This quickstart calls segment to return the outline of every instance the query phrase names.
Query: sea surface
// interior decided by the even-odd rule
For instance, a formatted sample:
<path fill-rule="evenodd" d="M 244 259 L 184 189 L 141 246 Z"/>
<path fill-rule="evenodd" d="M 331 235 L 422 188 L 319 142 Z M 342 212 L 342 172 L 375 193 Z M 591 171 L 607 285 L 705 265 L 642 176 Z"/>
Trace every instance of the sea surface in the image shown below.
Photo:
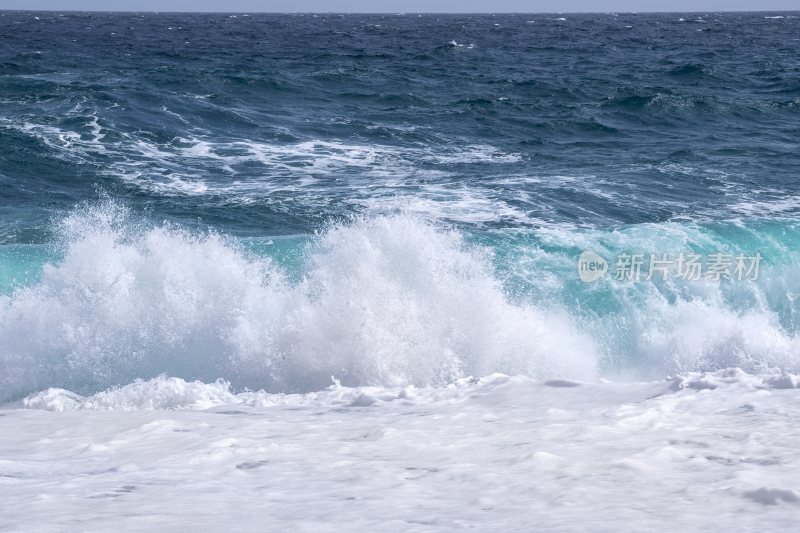
<path fill-rule="evenodd" d="M 0 532 L 99 531 L 588 531 L 796 531 L 800 502 L 800 402 L 800 13 L 524 15 L 326 15 L 50 13 L 0 11 Z"/>
<path fill-rule="evenodd" d="M 0 12 L 0 401 L 12 401 L 53 386 L 85 395 L 161 375 L 272 392 L 311 392 L 330 386 L 332 376 L 346 386 L 443 386 L 462 378 L 500 373 L 546 379 L 658 379 L 686 372 L 726 369 L 800 371 L 800 19 L 796 13 L 524 15 L 142 14 L 25 12 Z M 598 255 L 601 278 L 584 282 L 577 259 L 586 250 Z M 696 277 L 685 268 L 690 255 L 700 263 Z"/>

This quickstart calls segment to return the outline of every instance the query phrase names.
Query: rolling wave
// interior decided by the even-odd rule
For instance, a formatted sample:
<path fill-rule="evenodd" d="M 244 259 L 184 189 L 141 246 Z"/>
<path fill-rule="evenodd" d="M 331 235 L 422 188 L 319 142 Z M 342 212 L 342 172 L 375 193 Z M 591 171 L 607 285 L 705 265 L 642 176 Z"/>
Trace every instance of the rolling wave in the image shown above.
<path fill-rule="evenodd" d="M 86 394 L 163 374 L 211 382 L 223 377 L 235 387 L 282 392 L 309 392 L 328 386 L 332 376 L 349 386 L 443 385 L 470 375 L 481 376 L 497 372 L 541 378 L 660 377 L 673 373 L 734 367 L 798 371 L 800 364 L 794 293 L 800 286 L 794 267 L 800 259 L 795 246 L 800 234 L 795 226 L 773 222 L 750 226 L 691 227 L 674 224 L 640 225 L 613 231 L 541 229 L 534 234 L 470 235 L 408 215 L 356 218 L 290 244 L 292 261 L 273 251 L 280 247 L 272 241 L 245 242 L 211 232 L 198 233 L 170 223 L 155 224 L 108 200 L 79 208 L 57 226 L 57 247 L 27 262 L 42 262 L 41 273 L 10 289 L 0 299 L 0 397 L 5 402 L 52 386 Z M 766 259 L 761 278 L 751 282 L 624 283 L 610 278 L 590 285 L 578 281 L 574 259 L 582 248 L 593 249 L 609 258 L 622 251 L 670 251 L 690 248 L 700 252 L 746 250 L 756 242 Z"/>
<path fill-rule="evenodd" d="M 265 388 L 275 391 L 310 391 L 329 385 L 332 375 L 346 384 L 444 384 L 465 375 L 482 375 L 497 371 L 537 375 L 593 374 L 592 343 L 574 329 L 565 313 L 509 302 L 483 251 L 469 249 L 460 235 L 408 217 L 379 217 L 330 228 L 307 248 L 302 275 L 295 281 L 269 257 L 252 256 L 228 239 L 214 234 L 193 234 L 177 227 L 136 224 L 124 208 L 105 203 L 73 214 L 60 225 L 64 252 L 59 262 L 45 265 L 39 281 L 0 299 L 0 388 L 4 400 L 54 385 L 85 393 L 161 373 L 209 382 L 223 376 L 238 387 Z"/>

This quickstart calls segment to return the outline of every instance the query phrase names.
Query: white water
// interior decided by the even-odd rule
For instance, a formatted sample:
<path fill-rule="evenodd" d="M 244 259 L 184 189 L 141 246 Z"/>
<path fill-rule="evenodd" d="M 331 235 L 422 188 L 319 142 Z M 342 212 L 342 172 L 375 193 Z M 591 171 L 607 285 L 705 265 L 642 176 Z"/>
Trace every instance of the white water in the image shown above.
<path fill-rule="evenodd" d="M 534 289 L 532 297 L 511 296 L 489 249 L 467 245 L 459 232 L 440 227 L 409 215 L 363 219 L 328 228 L 301 251 L 302 264 L 290 272 L 267 257 L 246 252 L 238 243 L 219 235 L 191 233 L 181 228 L 142 222 L 115 203 L 105 202 L 76 211 L 59 226 L 63 258 L 46 266 L 39 281 L 0 299 L 0 401 L 14 400 L 49 387 L 61 387 L 83 394 L 162 375 L 207 382 L 225 378 L 235 387 L 274 392 L 305 392 L 325 389 L 333 376 L 347 386 L 442 386 L 468 376 L 482 376 L 497 372 L 539 378 L 593 379 L 597 376 L 656 379 L 679 372 L 741 367 L 752 372 L 800 370 L 800 339 L 781 325 L 776 309 L 794 304 L 785 300 L 798 280 L 791 268 L 765 273 L 759 284 L 708 284 L 669 288 L 681 297 L 674 301 L 656 283 L 615 287 L 593 305 L 615 305 L 618 311 L 568 308 L 560 302 L 574 274 L 574 257 L 529 246 L 513 257 L 512 277 L 524 278 Z M 667 225 L 599 236 L 556 229 L 539 231 L 540 240 L 577 248 L 640 250 L 650 245 L 666 251 L 692 242 L 714 241 L 695 229 Z M 587 303 L 601 285 L 582 288 Z M 740 292 L 738 305 L 730 297 L 734 289 Z"/>
<path fill-rule="evenodd" d="M 561 380 L 547 382 L 499 375 L 460 381 L 444 388 L 349 388 L 334 385 L 323 391 L 301 395 L 233 394 L 224 383 L 204 384 L 161 378 L 84 398 L 53 389 L 27 398 L 24 409 L 0 410 L 0 529 L 11 531 L 165 531 L 169 530 L 304 531 L 447 531 L 470 529 L 485 531 L 793 531 L 800 506 L 797 454 L 800 376 L 777 373 L 754 376 L 736 370 L 647 383 L 585 383 Z"/>
<path fill-rule="evenodd" d="M 547 294 L 566 279 L 558 273 L 572 258 L 536 249 L 519 264 L 526 274 L 546 265 L 536 286 L 540 300 L 512 298 L 496 270 L 491 251 L 466 244 L 461 234 L 408 216 L 379 217 L 331 227 L 310 241 L 299 270 L 290 271 L 224 237 L 138 221 L 120 206 L 106 203 L 74 212 L 59 228 L 63 259 L 46 266 L 39 281 L 0 299 L 0 402 L 0 444 L 0 531 L 123 530 L 451 531 L 455 529 L 585 531 L 697 530 L 718 531 L 792 530 L 800 503 L 796 447 L 799 376 L 785 372 L 797 367 L 798 342 L 759 299 L 737 313 L 717 285 L 696 288 L 695 297 L 670 303 L 655 288 L 623 289 L 622 321 L 582 320 Z M 628 338 L 639 349 L 624 383 L 598 380 L 614 339 Z M 684 371 L 677 378 L 636 381 L 636 373 L 663 375 L 673 369 Z M 786 276 L 752 288 L 786 292 Z M 731 369 L 707 373 L 702 370 L 743 364 L 758 374 Z M 613 234 L 608 239 L 638 242 L 635 234 Z M 575 245 L 601 242 L 574 232 Z"/>
<path fill-rule="evenodd" d="M 103 205 L 70 216 L 62 226 L 65 255 L 57 265 L 47 265 L 39 282 L 0 300 L 0 399 L 8 400 L 54 385 L 83 393 L 162 374 L 205 381 L 226 378 L 238 387 L 263 388 L 273 391 L 311 391 L 327 387 L 332 375 L 349 385 L 445 384 L 465 376 L 498 373 L 591 378 L 597 359 L 591 340 L 578 332 L 564 311 L 511 303 L 493 272 L 487 252 L 466 247 L 460 235 L 407 217 L 378 218 L 329 229 L 310 248 L 302 280 L 292 282 L 270 259 L 249 256 L 232 243 L 216 235 L 196 236 L 176 228 L 139 226 L 119 206 Z"/>

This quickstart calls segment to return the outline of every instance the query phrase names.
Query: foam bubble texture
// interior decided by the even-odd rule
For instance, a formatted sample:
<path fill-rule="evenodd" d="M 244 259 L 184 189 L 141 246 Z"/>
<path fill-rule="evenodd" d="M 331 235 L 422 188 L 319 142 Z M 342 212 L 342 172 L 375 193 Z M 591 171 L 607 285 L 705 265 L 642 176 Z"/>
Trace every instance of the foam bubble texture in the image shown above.
<path fill-rule="evenodd" d="M 591 340 L 577 331 L 566 312 L 510 302 L 494 273 L 487 251 L 466 246 L 461 235 L 406 216 L 380 217 L 330 228 L 309 247 L 302 280 L 290 282 L 285 272 L 267 258 L 248 255 L 233 242 L 214 234 L 197 235 L 174 227 L 137 224 L 121 206 L 105 203 L 77 211 L 62 223 L 63 260 L 45 266 L 40 282 L 0 298 L 0 394 L 5 401 L 48 387 L 63 387 L 83 394 L 163 374 L 208 382 L 224 377 L 236 387 L 297 392 L 323 389 L 334 375 L 346 385 L 444 384 L 467 375 L 506 374 L 593 376 L 597 357 Z"/>

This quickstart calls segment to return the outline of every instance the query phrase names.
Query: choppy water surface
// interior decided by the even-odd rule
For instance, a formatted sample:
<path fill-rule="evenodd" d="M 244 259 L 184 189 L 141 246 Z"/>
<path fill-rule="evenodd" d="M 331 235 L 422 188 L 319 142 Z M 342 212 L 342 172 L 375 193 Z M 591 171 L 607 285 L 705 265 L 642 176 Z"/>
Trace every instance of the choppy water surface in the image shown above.
<path fill-rule="evenodd" d="M 229 379 L 234 386 L 283 391 L 320 390 L 335 376 L 350 385 L 443 384 L 462 377 L 500 372 L 538 377 L 637 376 L 725 368 L 800 370 L 798 322 L 800 243 L 800 19 L 797 14 L 525 15 L 249 15 L 109 14 L 0 12 L 0 399 L 13 399 L 53 385 L 88 393 L 165 373 L 187 379 Z M 612 279 L 619 255 L 653 253 L 762 257 L 759 275 L 746 280 Z M 582 250 L 593 250 L 610 263 L 608 275 L 593 283 L 581 282 L 575 264 Z"/>

